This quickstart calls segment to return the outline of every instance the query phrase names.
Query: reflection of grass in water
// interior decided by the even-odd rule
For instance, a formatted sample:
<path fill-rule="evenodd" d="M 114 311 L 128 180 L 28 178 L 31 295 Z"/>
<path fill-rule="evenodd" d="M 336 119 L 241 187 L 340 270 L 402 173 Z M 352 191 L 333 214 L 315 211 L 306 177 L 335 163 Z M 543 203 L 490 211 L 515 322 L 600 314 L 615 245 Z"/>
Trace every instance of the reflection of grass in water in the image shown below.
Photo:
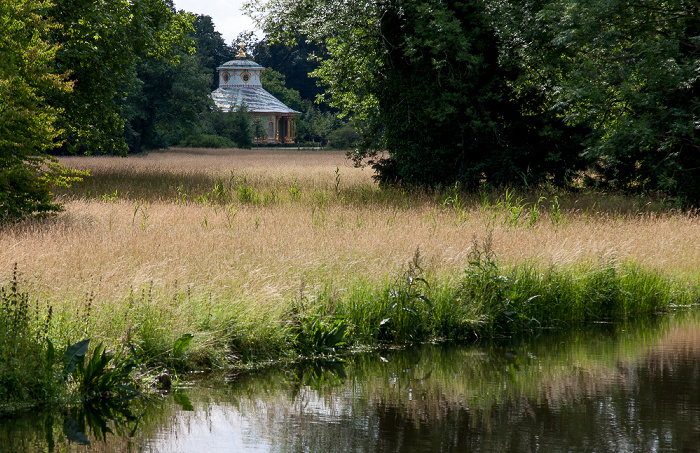
<path fill-rule="evenodd" d="M 364 384 L 361 393 L 371 395 L 370 400 L 380 404 L 401 407 L 404 414 L 416 424 L 440 418 L 446 410 L 471 410 L 477 421 L 488 424 L 493 407 L 506 404 L 522 405 L 529 401 L 553 409 L 587 398 L 604 394 L 607 389 L 624 381 L 634 382 L 634 375 L 639 367 L 655 367 L 661 352 L 676 357 L 679 352 L 687 350 L 687 337 L 698 337 L 697 316 L 693 315 L 692 327 L 688 329 L 688 322 L 665 319 L 647 320 L 643 322 L 590 326 L 565 333 L 544 334 L 539 337 L 490 343 L 482 346 L 453 347 L 448 345 L 425 346 L 415 350 L 386 354 L 387 361 L 361 362 L 356 365 L 383 370 L 375 375 L 369 370 L 359 374 L 375 376 Z M 679 349 L 667 350 L 659 348 L 680 337 Z M 692 356 L 697 360 L 698 351 L 696 347 Z"/>

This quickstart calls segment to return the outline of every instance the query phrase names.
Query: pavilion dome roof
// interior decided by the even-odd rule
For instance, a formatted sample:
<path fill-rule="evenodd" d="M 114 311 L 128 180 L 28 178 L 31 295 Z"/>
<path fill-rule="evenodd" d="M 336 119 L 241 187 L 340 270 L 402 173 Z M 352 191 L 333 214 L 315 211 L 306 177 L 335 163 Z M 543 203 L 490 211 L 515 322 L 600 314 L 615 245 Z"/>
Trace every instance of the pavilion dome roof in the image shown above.
<path fill-rule="evenodd" d="M 251 60 L 244 58 L 237 58 L 226 62 L 221 65 L 222 66 L 217 67 L 217 71 L 221 69 L 230 68 L 241 68 L 262 70 L 266 69 L 264 67 Z"/>
<path fill-rule="evenodd" d="M 276 98 L 262 87 L 261 76 L 262 72 L 265 68 L 253 61 L 248 59 L 244 51 L 244 45 L 239 44 L 240 50 L 236 58 L 227 62 L 216 68 L 219 83 L 219 87 L 212 92 L 211 96 L 218 108 L 228 112 L 236 109 L 245 102 L 249 112 L 290 115 L 296 113 L 301 113 L 290 108 Z"/>
<path fill-rule="evenodd" d="M 245 103 L 249 111 L 255 113 L 264 113 L 291 114 L 300 113 L 290 108 L 276 98 L 260 86 L 233 86 L 231 87 L 220 87 L 211 93 L 211 95 L 217 107 L 225 111 L 236 110 L 241 104 Z"/>

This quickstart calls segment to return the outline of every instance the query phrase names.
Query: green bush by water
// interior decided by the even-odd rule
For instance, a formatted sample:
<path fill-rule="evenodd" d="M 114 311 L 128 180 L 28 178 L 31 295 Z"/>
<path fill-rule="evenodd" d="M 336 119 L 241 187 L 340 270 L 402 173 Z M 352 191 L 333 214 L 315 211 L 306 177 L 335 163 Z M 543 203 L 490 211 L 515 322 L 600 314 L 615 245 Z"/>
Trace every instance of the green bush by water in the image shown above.
<path fill-rule="evenodd" d="M 397 343 L 413 342 L 439 338 L 466 340 L 479 338 L 505 336 L 547 328 L 566 328 L 596 321 L 616 321 L 657 315 L 681 307 L 688 308 L 700 302 L 700 287 L 672 281 L 655 272 L 643 269 L 633 264 L 618 264 L 611 262 L 568 269 L 549 268 L 541 269 L 531 265 L 505 267 L 498 264 L 488 236 L 483 242 L 475 241 L 470 257 L 470 263 L 462 277 L 428 284 L 428 277 L 416 278 L 418 254 L 414 259 L 405 275 L 379 293 L 360 288 L 345 301 L 338 302 L 336 314 L 343 317 L 354 327 L 354 335 L 358 340 Z"/>

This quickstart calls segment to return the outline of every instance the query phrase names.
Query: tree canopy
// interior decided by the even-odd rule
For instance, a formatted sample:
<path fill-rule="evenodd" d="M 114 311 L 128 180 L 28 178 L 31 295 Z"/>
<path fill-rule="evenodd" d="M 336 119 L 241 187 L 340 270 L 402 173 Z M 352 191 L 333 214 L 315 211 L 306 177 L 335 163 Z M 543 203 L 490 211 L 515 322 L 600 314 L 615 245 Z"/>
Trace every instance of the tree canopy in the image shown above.
<path fill-rule="evenodd" d="M 576 130 L 565 125 L 549 112 L 525 112 L 508 87 L 509 73 L 500 66 L 496 36 L 483 1 L 446 2 L 402 0 L 363 3 L 322 1 L 311 4 L 292 0 L 276 0 L 267 3 L 262 10 L 261 24 L 272 39 L 287 40 L 298 34 L 325 48 L 327 56 L 314 73 L 326 87 L 323 97 L 329 104 L 354 120 L 363 134 L 363 146 L 354 157 L 358 160 L 375 157 L 379 151 L 387 150 L 390 158 L 373 160 L 382 181 L 429 185 L 461 183 L 467 186 L 475 186 L 485 181 L 496 185 L 525 178 L 533 181 L 547 176 L 563 180 L 577 169 L 579 146 L 575 138 Z M 532 95 L 530 102 L 539 101 Z"/>
<path fill-rule="evenodd" d="M 57 123 L 65 132 L 63 147 L 67 152 L 127 154 L 128 149 L 124 134 L 128 93 L 138 84 L 138 64 L 146 59 L 153 58 L 179 63 L 180 51 L 190 48 L 189 34 L 194 16 L 185 12 L 175 13 L 170 4 L 163 0 L 55 0 L 46 15 L 57 24 L 50 34 L 50 40 L 59 45 L 54 60 L 59 72 L 67 73 L 74 86 L 72 93 L 61 92 L 49 97 L 48 102 L 61 110 Z"/>
<path fill-rule="evenodd" d="M 700 201 L 700 18 L 700 2 L 684 0 L 597 0 L 575 1 L 556 0 L 547 2 L 494 2 L 493 15 L 500 19 L 496 27 L 500 32 L 502 60 L 519 67 L 519 78 L 512 83 L 516 91 L 528 90 L 540 93 L 548 109 L 556 110 L 567 123 L 587 126 L 591 130 L 585 139 L 585 155 L 591 162 L 597 182 L 623 188 L 659 189 L 693 202 Z"/>
<path fill-rule="evenodd" d="M 315 74 L 327 88 L 323 96 L 327 102 L 355 120 L 365 138 L 357 159 L 372 157 L 377 150 L 387 150 L 390 158 L 374 161 L 384 180 L 433 185 L 459 181 L 466 185 L 550 181 L 564 183 L 572 179 L 627 190 L 661 190 L 685 200 L 697 201 L 700 193 L 698 66 L 700 6 L 693 0 L 661 0 L 467 0 L 459 3 L 428 0 L 387 0 L 364 2 L 273 0 L 261 4 L 250 1 L 247 6 L 271 40 L 291 44 L 300 36 L 326 50 Z"/>
<path fill-rule="evenodd" d="M 45 37 L 54 24 L 41 14 L 50 4 L 45 0 L 4 0 L 0 5 L 0 98 L 0 224 L 8 220 L 43 214 L 58 210 L 59 206 L 53 202 L 50 190 L 53 184 L 64 184 L 71 180 L 70 172 L 60 166 L 46 152 L 55 146 L 55 140 L 61 132 L 54 124 L 61 110 L 46 103 L 46 97 L 52 93 L 69 93 L 72 87 L 63 74 L 54 71 L 53 61 L 58 47 L 48 42 Z"/>
<path fill-rule="evenodd" d="M 0 222 L 47 213 L 61 209 L 52 199 L 51 187 L 56 184 L 67 184 L 77 174 L 62 167 L 48 154 L 57 151 L 76 153 L 126 153 L 129 146 L 146 137 L 153 146 L 152 135 L 167 136 L 170 119 L 176 116 L 180 122 L 197 117 L 195 110 L 207 107 L 209 77 L 203 82 L 204 90 L 197 91 L 192 81 L 203 78 L 189 58 L 192 15 L 184 12 L 176 13 L 170 0 L 7 0 L 0 3 L 0 147 Z M 191 75 L 182 80 L 187 71 L 181 70 L 166 83 L 154 82 L 162 92 L 169 89 L 169 95 L 163 97 L 165 104 L 156 114 L 145 114 L 137 105 L 143 99 L 154 101 L 154 91 L 147 84 L 157 78 L 154 74 L 168 74 L 167 65 L 173 67 L 183 59 Z M 133 127 L 135 118 L 150 125 L 145 128 Z"/>

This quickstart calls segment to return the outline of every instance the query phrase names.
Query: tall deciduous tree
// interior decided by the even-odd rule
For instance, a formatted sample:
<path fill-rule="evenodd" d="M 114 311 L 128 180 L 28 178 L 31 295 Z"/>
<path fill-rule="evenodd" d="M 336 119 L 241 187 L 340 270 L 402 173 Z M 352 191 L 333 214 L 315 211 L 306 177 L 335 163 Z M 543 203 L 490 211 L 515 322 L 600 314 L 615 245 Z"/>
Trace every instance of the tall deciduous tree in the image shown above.
<path fill-rule="evenodd" d="M 59 206 L 52 201 L 51 188 L 53 184 L 65 184 L 70 178 L 67 171 L 45 152 L 54 147 L 54 141 L 60 131 L 53 126 L 59 110 L 46 104 L 45 95 L 52 92 L 70 93 L 70 85 L 61 75 L 54 72 L 53 67 L 56 46 L 46 42 L 43 38 L 53 24 L 41 14 L 50 6 L 46 0 L 2 0 L 0 7 L 0 223 L 32 215 L 43 214 L 58 210 Z"/>
<path fill-rule="evenodd" d="M 557 110 L 568 123 L 589 125 L 592 130 L 586 141 L 586 153 L 595 162 L 599 181 L 621 188 L 660 189 L 691 201 L 700 201 L 700 60 L 700 2 L 691 0 L 551 0 L 534 2 L 499 2 L 493 16 L 504 19 L 499 25 L 503 42 L 503 58 L 520 64 L 522 76 L 515 85 L 520 89 L 537 90 L 546 97 L 550 109 Z"/>
<path fill-rule="evenodd" d="M 471 187 L 485 181 L 496 184 L 550 177 L 564 179 L 577 168 L 579 148 L 574 133 L 547 112 L 523 109 L 523 103 L 515 99 L 507 83 L 511 75 L 500 66 L 496 36 L 483 1 L 444 2 L 432 0 L 399 0 L 356 2 L 271 0 L 258 9 L 261 24 L 272 39 L 289 39 L 301 35 L 326 49 L 328 55 L 314 73 L 326 86 L 325 99 L 363 128 L 364 141 L 356 159 L 374 156 L 378 150 L 388 150 L 390 158 L 374 161 L 382 179 L 424 185 L 451 184 L 457 180 Z M 532 96 L 527 102 L 538 103 L 537 96 Z"/>
<path fill-rule="evenodd" d="M 175 145 L 185 138 L 202 131 L 201 116 L 214 104 L 210 96 L 210 88 L 211 72 L 200 64 L 196 56 L 184 53 L 179 56 L 179 62 L 176 66 L 164 58 L 146 58 L 138 64 L 138 79 L 129 92 L 126 102 L 125 116 L 128 120 L 125 131 L 129 152 L 139 152 L 144 150 L 162 148 Z"/>
<path fill-rule="evenodd" d="M 218 87 L 218 81 L 215 76 L 217 67 L 226 62 L 235 58 L 237 50 L 226 44 L 221 34 L 215 30 L 213 22 L 211 17 L 206 15 L 198 15 L 193 23 L 194 31 L 193 36 L 196 49 L 196 55 L 201 65 L 209 71 L 210 77 L 210 89 L 213 90 Z"/>
<path fill-rule="evenodd" d="M 163 58 L 177 62 L 178 50 L 188 47 L 189 42 L 187 38 L 194 16 L 188 13 L 175 13 L 167 0 L 55 0 L 54 5 L 49 11 L 49 17 L 60 25 L 51 35 L 52 41 L 60 45 L 56 57 L 58 71 L 69 73 L 75 89 L 69 94 L 57 94 L 49 99 L 52 105 L 61 109 L 58 125 L 66 131 L 65 150 L 70 152 L 123 154 L 127 152 L 127 145 L 124 138 L 125 112 L 125 98 L 137 80 L 137 63 L 145 58 Z"/>

